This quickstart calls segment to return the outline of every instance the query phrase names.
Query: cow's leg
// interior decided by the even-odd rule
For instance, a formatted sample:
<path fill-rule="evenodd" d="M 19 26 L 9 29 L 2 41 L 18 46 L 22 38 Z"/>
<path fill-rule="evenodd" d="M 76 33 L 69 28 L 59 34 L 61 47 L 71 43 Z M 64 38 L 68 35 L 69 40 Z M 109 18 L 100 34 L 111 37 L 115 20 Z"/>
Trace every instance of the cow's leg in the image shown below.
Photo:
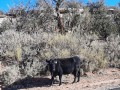
<path fill-rule="evenodd" d="M 76 82 L 76 78 L 78 74 L 78 71 L 76 71 L 73 73 L 74 77 L 74 81 L 71 83 L 75 83 Z"/>
<path fill-rule="evenodd" d="M 51 85 L 53 85 L 54 80 L 54 76 L 52 76 L 51 79 Z"/>
<path fill-rule="evenodd" d="M 62 79 L 63 71 L 60 65 L 59 68 L 59 87 L 62 83 Z"/>
<path fill-rule="evenodd" d="M 62 83 L 61 84 L 62 79 L 62 75 L 59 75 L 59 87 Z"/>
<path fill-rule="evenodd" d="M 81 81 L 80 80 L 80 69 L 78 72 L 78 78 L 77 82 Z"/>

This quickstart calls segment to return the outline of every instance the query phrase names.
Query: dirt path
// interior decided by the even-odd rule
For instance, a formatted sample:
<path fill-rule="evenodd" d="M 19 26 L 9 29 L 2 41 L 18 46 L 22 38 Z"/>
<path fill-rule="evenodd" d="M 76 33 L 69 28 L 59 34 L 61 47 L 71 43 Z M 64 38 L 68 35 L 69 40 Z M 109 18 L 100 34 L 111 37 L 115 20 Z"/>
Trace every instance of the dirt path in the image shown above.
<path fill-rule="evenodd" d="M 64 76 L 63 78 L 63 82 L 61 86 L 58 86 L 58 82 L 52 86 L 49 85 L 50 77 L 50 76 L 42 78 L 35 78 L 30 80 L 28 84 L 24 83 L 24 84 L 20 86 L 16 86 L 20 88 L 17 90 L 108 90 L 113 88 L 120 87 L 120 70 L 118 69 L 105 69 L 107 70 L 102 70 L 98 73 L 100 74 L 97 74 L 87 73 L 88 76 L 86 77 L 81 77 L 81 81 L 79 83 L 75 83 L 73 84 L 72 85 L 73 77 L 72 75 Z M 120 90 L 119 88 L 118 90 Z M 25 84 L 27 85 L 24 85 Z"/>

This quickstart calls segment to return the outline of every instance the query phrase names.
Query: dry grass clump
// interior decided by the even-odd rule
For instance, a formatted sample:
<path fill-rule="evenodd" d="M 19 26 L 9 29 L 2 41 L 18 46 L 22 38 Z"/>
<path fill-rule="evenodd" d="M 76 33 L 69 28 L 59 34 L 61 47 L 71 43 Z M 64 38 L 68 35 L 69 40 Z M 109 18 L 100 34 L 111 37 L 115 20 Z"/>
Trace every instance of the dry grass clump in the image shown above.
<path fill-rule="evenodd" d="M 105 68 L 108 67 L 108 59 L 107 59 L 103 50 L 104 49 L 97 50 L 93 49 L 95 50 L 91 50 L 90 48 L 88 49 L 82 49 L 80 53 L 82 54 L 89 63 L 89 65 L 88 69 L 91 71 L 93 71 L 95 69 Z"/>
<path fill-rule="evenodd" d="M 64 58 L 62 57 L 66 58 L 64 57 L 69 57 L 73 55 L 79 54 L 77 50 L 76 49 L 80 48 L 78 47 L 79 45 L 78 39 L 74 36 L 71 34 L 62 35 L 60 34 L 56 34 L 56 36 L 55 34 L 51 40 L 50 39 L 49 45 L 53 47 L 52 48 L 53 52 L 55 52 L 57 57 L 59 57 Z"/>

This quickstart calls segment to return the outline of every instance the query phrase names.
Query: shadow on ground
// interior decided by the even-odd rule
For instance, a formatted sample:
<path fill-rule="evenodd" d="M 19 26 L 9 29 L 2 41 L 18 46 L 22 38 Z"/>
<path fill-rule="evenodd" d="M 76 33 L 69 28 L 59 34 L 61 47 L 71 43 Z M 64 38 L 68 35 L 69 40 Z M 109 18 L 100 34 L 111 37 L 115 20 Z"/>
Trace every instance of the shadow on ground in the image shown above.
<path fill-rule="evenodd" d="M 119 88 L 109 89 L 110 90 L 120 90 L 120 86 Z"/>
<path fill-rule="evenodd" d="M 50 85 L 50 79 L 48 78 L 25 78 L 25 79 L 17 81 L 11 85 L 8 86 L 1 89 L 2 90 L 13 90 L 24 89 L 36 87 L 49 87 Z"/>

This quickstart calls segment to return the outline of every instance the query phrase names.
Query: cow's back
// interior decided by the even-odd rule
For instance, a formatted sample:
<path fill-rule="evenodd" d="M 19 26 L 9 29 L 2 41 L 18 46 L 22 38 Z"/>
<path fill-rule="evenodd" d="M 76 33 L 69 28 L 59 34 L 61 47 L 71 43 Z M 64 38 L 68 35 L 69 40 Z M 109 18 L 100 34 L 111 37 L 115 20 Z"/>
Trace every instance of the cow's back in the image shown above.
<path fill-rule="evenodd" d="M 60 61 L 60 65 L 63 71 L 63 74 L 69 74 L 73 72 L 77 64 L 78 67 L 80 64 L 80 60 L 78 56 L 74 56 L 74 57 L 69 58 L 57 59 Z"/>

